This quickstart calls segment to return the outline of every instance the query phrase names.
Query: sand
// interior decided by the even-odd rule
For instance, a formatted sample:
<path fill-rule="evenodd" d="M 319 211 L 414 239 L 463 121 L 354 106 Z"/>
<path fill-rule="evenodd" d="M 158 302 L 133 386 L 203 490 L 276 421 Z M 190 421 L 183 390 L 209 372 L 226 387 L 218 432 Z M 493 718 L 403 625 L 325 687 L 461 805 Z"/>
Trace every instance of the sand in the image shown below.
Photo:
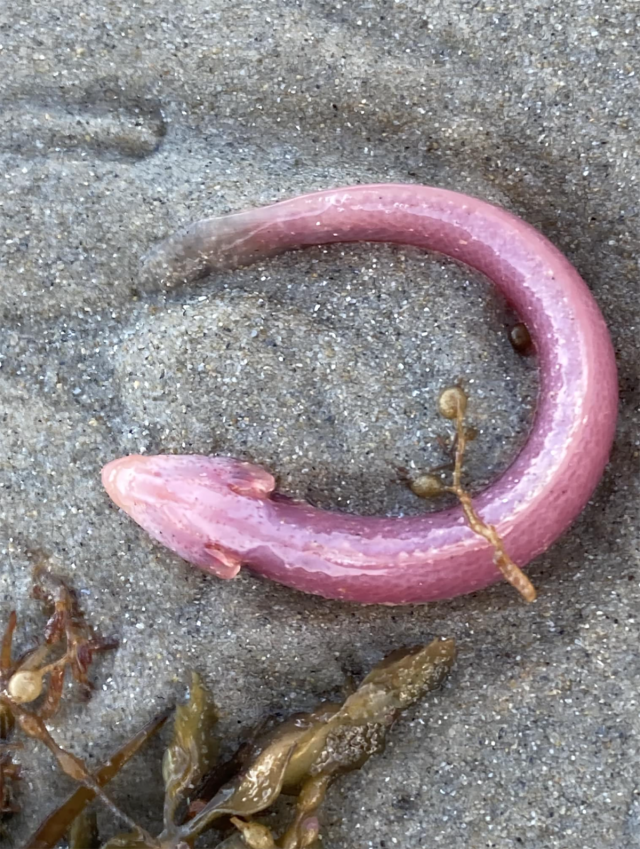
<path fill-rule="evenodd" d="M 19 0 L 0 9 L 0 274 L 2 279 L 0 353 L 0 622 L 18 608 L 21 646 L 43 626 L 37 605 L 28 599 L 34 550 L 43 550 L 76 586 L 90 621 L 121 640 L 120 650 L 95 664 L 96 695 L 87 707 L 70 696 L 50 727 L 59 740 L 96 765 L 158 710 L 182 694 L 190 668 L 200 671 L 220 706 L 226 748 L 265 713 L 309 708 L 398 646 L 449 635 L 459 640 L 460 658 L 445 688 L 407 713 L 391 734 L 386 752 L 334 786 L 322 814 L 326 849 L 629 849 L 640 846 L 638 468 L 638 182 L 640 167 L 637 65 L 638 13 L 634 2 L 382 2 L 171 0 L 37 4 Z M 462 378 L 470 394 L 470 419 L 480 432 L 468 455 L 468 476 L 479 488 L 507 466 L 525 437 L 536 397 L 535 363 L 515 355 L 506 338 L 504 305 L 481 277 L 417 251 L 367 245 L 304 251 L 166 293 L 140 286 L 139 259 L 154 242 L 190 221 L 334 185 L 376 181 L 424 182 L 474 194 L 520 214 L 562 249 L 587 280 L 610 325 L 620 368 L 621 416 L 613 459 L 595 496 L 576 524 L 530 571 L 541 598 L 529 608 L 504 584 L 470 597 L 414 608 L 366 608 L 309 597 L 243 574 L 226 584 L 202 574 L 154 544 L 108 501 L 98 480 L 102 463 L 128 452 L 223 452 L 261 463 L 278 473 L 283 490 L 329 508 L 362 513 L 408 514 L 424 509 L 398 480 L 397 467 L 427 468 L 443 460 L 435 437 L 448 430 L 435 409 L 439 389 Z M 22 813 L 9 826 L 16 846 L 69 788 L 46 755 L 29 744 L 23 753 Z M 113 797 L 149 829 L 160 826 L 160 744 L 152 746 L 113 786 Z M 106 814 L 101 821 L 105 839 L 117 827 Z"/>

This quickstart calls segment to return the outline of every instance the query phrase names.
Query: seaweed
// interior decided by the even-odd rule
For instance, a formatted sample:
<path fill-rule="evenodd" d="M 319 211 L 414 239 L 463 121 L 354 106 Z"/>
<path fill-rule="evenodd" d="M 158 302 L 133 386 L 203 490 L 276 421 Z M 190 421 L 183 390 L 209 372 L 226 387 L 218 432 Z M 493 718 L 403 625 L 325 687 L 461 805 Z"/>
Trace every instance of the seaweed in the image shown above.
<path fill-rule="evenodd" d="M 439 412 L 444 418 L 455 421 L 455 435 L 449 447 L 443 439 L 440 444 L 453 456 L 453 461 L 409 480 L 409 484 L 414 494 L 421 498 L 433 498 L 445 493 L 452 493 L 458 498 L 467 523 L 474 533 L 484 538 L 494 548 L 494 563 L 506 579 L 521 595 L 528 602 L 533 602 L 536 598 L 536 590 L 532 583 L 519 566 L 509 557 L 502 540 L 495 527 L 483 521 L 474 507 L 471 496 L 462 483 L 463 461 L 468 442 L 475 438 L 475 432 L 464 425 L 467 406 L 467 395 L 459 385 L 445 389 L 441 394 L 439 400 Z M 452 483 L 446 486 L 442 479 L 442 473 L 453 466 Z M 402 476 L 407 477 L 405 469 Z"/>
<path fill-rule="evenodd" d="M 371 756 L 383 750 L 388 732 L 400 713 L 443 682 L 456 657 L 455 642 L 450 639 L 394 651 L 367 675 L 356 690 L 341 703 L 324 702 L 311 712 L 295 714 L 282 722 L 268 721 L 240 747 L 227 763 L 219 763 L 218 713 L 198 674 L 192 674 L 187 701 L 176 709 L 172 736 L 163 758 L 164 795 L 163 828 L 156 838 L 135 826 L 102 844 L 102 849 L 187 849 L 193 847 L 199 836 L 213 828 L 234 829 L 217 844 L 220 849 L 308 849 L 317 848 L 320 829 L 319 810 L 330 786 L 340 775 L 361 768 Z M 68 803 L 47 819 L 56 823 L 55 830 L 40 829 L 24 849 L 53 849 L 63 827 L 71 830 L 70 847 L 76 834 L 91 834 L 92 845 L 99 846 L 90 814 L 71 809 Z M 254 818 L 268 810 L 282 794 L 296 797 L 295 814 L 283 833 L 277 838 L 268 826 Z M 80 824 L 74 821 L 80 812 Z"/>

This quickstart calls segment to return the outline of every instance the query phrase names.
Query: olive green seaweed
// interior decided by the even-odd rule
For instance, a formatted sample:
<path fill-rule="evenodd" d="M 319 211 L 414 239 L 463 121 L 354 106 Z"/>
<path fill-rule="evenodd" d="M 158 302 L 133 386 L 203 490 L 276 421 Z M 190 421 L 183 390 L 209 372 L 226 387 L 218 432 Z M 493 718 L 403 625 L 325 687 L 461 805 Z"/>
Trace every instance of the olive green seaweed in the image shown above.
<path fill-rule="evenodd" d="M 371 756 L 383 750 L 387 733 L 402 711 L 442 683 L 456 658 L 455 642 L 450 639 L 393 651 L 365 677 L 358 688 L 341 703 L 325 702 L 309 713 L 296 714 L 278 724 L 271 722 L 243 745 L 228 764 L 215 765 L 219 742 L 215 735 L 218 713 L 197 675 L 192 675 L 187 702 L 177 708 L 172 738 L 164 756 L 163 771 L 165 785 L 164 828 L 156 838 L 139 829 L 120 834 L 103 844 L 101 849 L 191 849 L 199 836 L 213 827 L 236 829 L 215 845 L 220 849 L 317 849 L 320 829 L 318 811 L 332 782 L 340 775 L 362 767 Z M 293 820 L 277 839 L 268 827 L 252 818 L 267 811 L 282 794 L 297 797 Z M 40 842 L 37 849 L 54 849 L 54 842 Z M 220 782 L 217 778 L 228 776 L 230 763 L 237 772 Z M 91 826 L 88 820 L 81 827 L 86 830 Z"/>
<path fill-rule="evenodd" d="M 191 849 L 200 835 L 214 827 L 225 830 L 217 849 L 312 849 L 317 848 L 320 829 L 318 811 L 332 782 L 341 774 L 361 768 L 371 756 L 383 750 L 387 733 L 402 711 L 442 684 L 456 657 L 454 640 L 435 640 L 428 645 L 396 650 L 379 663 L 343 702 L 324 702 L 311 712 L 295 714 L 283 722 L 267 721 L 226 763 L 216 763 L 220 744 L 217 735 L 218 712 L 198 676 L 192 674 L 187 701 L 176 709 L 172 738 L 164 754 L 163 773 L 165 787 L 164 826 L 157 838 L 134 825 L 129 817 L 119 812 L 123 821 L 135 826 L 128 832 L 119 834 L 102 844 L 102 849 Z M 99 843 L 94 816 L 84 809 L 93 794 L 85 782 L 67 802 L 50 815 L 24 849 L 52 849 L 67 831 L 69 849 L 98 849 Z M 130 741 L 94 776 L 95 784 L 104 784 L 161 725 L 164 719 L 154 720 Z M 252 818 L 267 811 L 282 794 L 296 797 L 295 812 L 289 825 L 277 839 L 266 825 Z"/>

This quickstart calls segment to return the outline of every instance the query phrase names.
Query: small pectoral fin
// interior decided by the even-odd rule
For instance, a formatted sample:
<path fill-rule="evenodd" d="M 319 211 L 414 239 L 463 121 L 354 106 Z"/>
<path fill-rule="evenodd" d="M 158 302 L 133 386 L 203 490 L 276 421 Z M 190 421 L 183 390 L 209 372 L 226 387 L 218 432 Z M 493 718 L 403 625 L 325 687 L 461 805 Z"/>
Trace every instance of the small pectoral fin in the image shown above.
<path fill-rule="evenodd" d="M 243 463 L 235 462 L 230 474 L 229 487 L 232 491 L 240 495 L 257 498 L 269 498 L 275 487 L 275 479 L 269 472 L 262 468 L 250 463 Z"/>
<path fill-rule="evenodd" d="M 242 561 L 239 555 L 235 552 L 215 542 L 207 542 L 204 546 L 207 556 L 207 563 L 205 568 L 221 579 L 230 579 L 235 577 L 238 573 L 242 565 Z"/>

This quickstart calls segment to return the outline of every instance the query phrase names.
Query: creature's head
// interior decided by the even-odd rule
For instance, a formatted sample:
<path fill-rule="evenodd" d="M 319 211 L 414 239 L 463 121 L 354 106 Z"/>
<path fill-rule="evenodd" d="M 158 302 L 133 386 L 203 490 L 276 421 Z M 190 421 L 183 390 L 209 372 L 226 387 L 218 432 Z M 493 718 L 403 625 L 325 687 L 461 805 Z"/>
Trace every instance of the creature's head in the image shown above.
<path fill-rule="evenodd" d="M 219 545 L 217 529 L 241 506 L 246 507 L 269 498 L 275 486 L 274 476 L 257 466 L 225 457 L 185 456 L 142 456 L 132 455 L 109 463 L 102 470 L 103 485 L 113 501 L 152 536 L 183 558 L 225 578 L 234 577 L 240 569 L 241 561 L 238 551 Z"/>

